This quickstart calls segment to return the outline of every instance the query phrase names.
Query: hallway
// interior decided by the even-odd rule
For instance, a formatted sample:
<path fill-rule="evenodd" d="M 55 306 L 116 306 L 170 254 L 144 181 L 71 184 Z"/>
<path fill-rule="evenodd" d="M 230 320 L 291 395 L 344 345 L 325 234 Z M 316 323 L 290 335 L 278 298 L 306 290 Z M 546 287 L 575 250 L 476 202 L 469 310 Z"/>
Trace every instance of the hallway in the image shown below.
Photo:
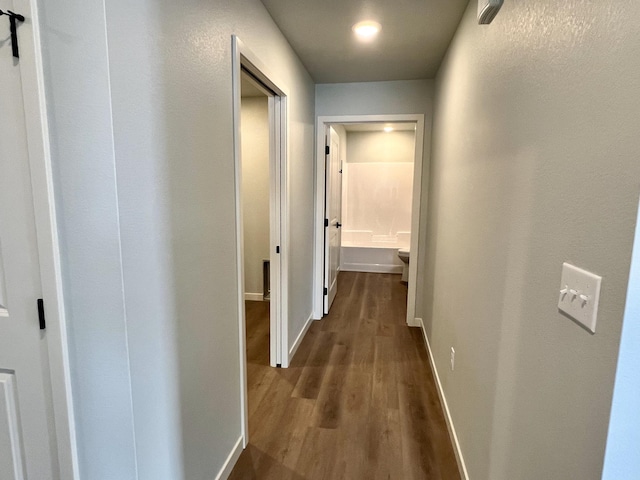
<path fill-rule="evenodd" d="M 405 326 L 406 288 L 395 275 L 344 272 L 340 274 L 339 290 L 330 314 L 312 325 L 288 369 L 276 369 L 268 367 L 268 303 L 247 302 L 247 346 L 250 443 L 239 459 L 230 479 L 415 479 L 456 480 L 460 478 L 420 330 Z"/>

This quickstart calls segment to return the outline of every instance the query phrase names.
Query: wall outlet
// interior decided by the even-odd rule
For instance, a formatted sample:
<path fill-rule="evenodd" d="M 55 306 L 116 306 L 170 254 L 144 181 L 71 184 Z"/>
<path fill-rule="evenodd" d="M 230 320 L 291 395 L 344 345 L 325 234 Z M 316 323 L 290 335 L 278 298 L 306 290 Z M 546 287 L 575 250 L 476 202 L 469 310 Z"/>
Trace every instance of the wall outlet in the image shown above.
<path fill-rule="evenodd" d="M 452 347 L 451 346 L 450 359 L 451 370 L 454 371 L 455 367 L 455 349 Z"/>

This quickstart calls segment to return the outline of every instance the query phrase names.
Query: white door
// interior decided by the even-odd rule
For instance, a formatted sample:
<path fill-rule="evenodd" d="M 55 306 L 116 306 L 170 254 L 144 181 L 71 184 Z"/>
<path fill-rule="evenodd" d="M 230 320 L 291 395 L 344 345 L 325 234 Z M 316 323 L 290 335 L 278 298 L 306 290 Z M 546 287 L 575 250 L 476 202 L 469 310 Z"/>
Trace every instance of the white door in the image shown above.
<path fill-rule="evenodd" d="M 25 123 L 20 63 L 12 57 L 11 41 L 4 41 L 9 35 L 9 17 L 0 15 L 0 134 L 0 479 L 5 480 L 23 479 L 36 480 L 59 479 L 53 420 L 46 330 L 40 330 L 37 301 L 41 296 L 41 287 Z M 0 10 L 14 10 L 13 0 L 0 0 Z M 31 30 L 26 23 L 18 25 L 18 32 L 25 35 Z M 34 52 L 20 51 L 22 58 Z"/>
<path fill-rule="evenodd" d="M 342 183 L 340 151 L 340 139 L 334 128 L 330 126 L 327 141 L 328 152 L 325 162 L 325 264 L 324 287 L 324 314 L 328 313 L 337 292 L 339 266 L 340 262 L 341 232 L 341 213 Z"/>

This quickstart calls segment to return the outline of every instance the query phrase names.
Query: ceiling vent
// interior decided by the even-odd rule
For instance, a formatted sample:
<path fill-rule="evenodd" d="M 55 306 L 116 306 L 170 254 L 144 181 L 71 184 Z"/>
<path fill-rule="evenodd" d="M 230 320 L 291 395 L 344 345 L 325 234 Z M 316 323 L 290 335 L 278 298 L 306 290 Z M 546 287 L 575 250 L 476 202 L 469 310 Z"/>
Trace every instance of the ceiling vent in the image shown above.
<path fill-rule="evenodd" d="M 493 20 L 499 11 L 503 4 L 503 0 L 478 0 L 478 24 L 490 24 Z"/>

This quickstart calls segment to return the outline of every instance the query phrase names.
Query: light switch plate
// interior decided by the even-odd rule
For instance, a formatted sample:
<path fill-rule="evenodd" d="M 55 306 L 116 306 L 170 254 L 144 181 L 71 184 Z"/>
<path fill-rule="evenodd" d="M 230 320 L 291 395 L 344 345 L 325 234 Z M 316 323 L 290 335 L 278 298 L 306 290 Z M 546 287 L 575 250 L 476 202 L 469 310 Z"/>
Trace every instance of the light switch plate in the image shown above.
<path fill-rule="evenodd" d="M 561 283 L 559 295 L 558 308 L 563 312 L 581 324 L 594 334 L 595 332 L 601 282 L 602 278 L 599 276 L 574 266 L 567 263 L 563 263 Z"/>

